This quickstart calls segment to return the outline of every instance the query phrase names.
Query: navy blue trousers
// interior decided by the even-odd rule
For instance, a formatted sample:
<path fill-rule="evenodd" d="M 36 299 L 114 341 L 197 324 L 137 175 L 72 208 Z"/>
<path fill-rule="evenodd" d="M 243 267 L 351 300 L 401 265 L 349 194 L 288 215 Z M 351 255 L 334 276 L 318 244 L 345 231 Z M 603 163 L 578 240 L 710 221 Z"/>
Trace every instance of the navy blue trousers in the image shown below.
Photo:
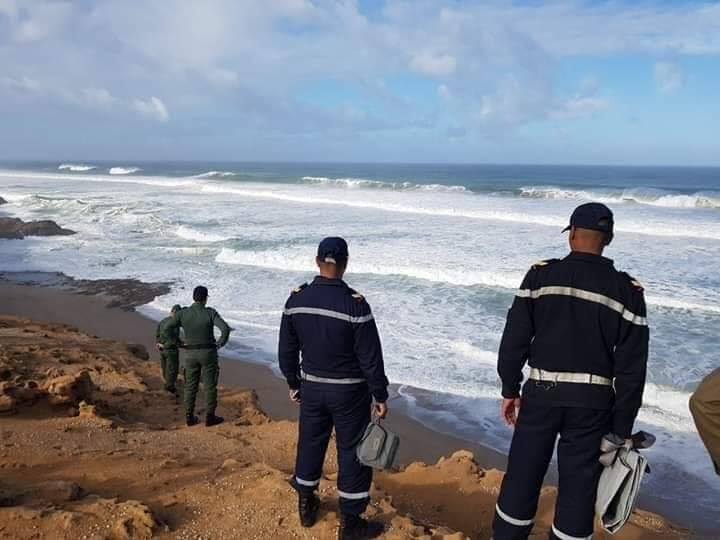
<path fill-rule="evenodd" d="M 508 461 L 508 468 L 502 484 L 493 525 L 493 537 L 497 540 L 526 539 L 532 530 L 541 488 L 557 441 L 559 484 L 554 523 L 549 537 L 570 540 L 590 538 L 593 532 L 594 510 L 597 488 L 602 466 L 599 462 L 601 440 L 611 430 L 611 411 L 585 408 L 553 406 L 537 400 L 526 400 L 522 404 L 511 445 Z"/>
<path fill-rule="evenodd" d="M 316 489 L 320 481 L 325 455 L 333 427 L 335 431 L 339 470 L 337 484 L 341 513 L 358 515 L 364 512 L 369 501 L 369 491 L 372 479 L 372 469 L 361 464 L 356 457 L 356 447 L 370 421 L 371 405 L 371 397 L 366 384 L 347 385 L 306 382 L 302 383 L 299 428 L 299 435 L 295 473 L 292 484 L 301 493 L 310 494 Z"/>

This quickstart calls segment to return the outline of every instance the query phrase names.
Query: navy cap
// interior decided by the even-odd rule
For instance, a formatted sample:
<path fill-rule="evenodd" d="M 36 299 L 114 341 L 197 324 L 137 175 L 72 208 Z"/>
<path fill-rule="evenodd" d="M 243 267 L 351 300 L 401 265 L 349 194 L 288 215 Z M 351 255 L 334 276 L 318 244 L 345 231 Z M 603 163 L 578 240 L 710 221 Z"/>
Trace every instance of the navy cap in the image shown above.
<path fill-rule="evenodd" d="M 348 247 L 347 243 L 343 238 L 337 237 L 327 237 L 320 242 L 317 255 L 320 260 L 324 262 L 336 264 L 340 261 L 345 261 L 348 257 Z"/>
<path fill-rule="evenodd" d="M 562 231 L 565 232 L 574 227 L 599 231 L 611 235 L 613 234 L 614 222 L 613 213 L 606 205 L 599 203 L 587 203 L 577 207 L 572 214 L 569 225 Z"/>

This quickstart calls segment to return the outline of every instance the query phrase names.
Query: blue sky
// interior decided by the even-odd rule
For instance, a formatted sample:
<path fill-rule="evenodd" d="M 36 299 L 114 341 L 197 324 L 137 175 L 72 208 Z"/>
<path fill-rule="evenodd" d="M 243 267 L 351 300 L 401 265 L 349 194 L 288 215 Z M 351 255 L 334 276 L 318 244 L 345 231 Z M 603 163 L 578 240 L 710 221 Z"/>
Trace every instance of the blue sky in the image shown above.
<path fill-rule="evenodd" d="M 207 0 L 199 3 L 182 0 L 0 0 L 0 159 L 147 159 L 545 163 L 591 163 L 720 165 L 720 3 L 642 1 L 638 2 L 401 0 Z"/>

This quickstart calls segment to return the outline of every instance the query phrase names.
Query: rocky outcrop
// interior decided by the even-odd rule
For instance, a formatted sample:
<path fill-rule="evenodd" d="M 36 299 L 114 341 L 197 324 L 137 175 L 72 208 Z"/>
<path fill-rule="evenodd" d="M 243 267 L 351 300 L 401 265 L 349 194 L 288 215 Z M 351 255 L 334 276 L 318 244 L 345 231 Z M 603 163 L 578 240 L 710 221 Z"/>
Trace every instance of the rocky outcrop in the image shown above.
<path fill-rule="evenodd" d="M 0 197 L 0 205 L 5 204 L 7 204 L 7 202 L 4 198 Z"/>
<path fill-rule="evenodd" d="M 22 239 L 26 236 L 47 236 L 70 235 L 75 234 L 75 231 L 63 228 L 51 220 L 44 220 L 25 222 L 18 218 L 0 217 L 0 238 L 9 239 Z"/>
<path fill-rule="evenodd" d="M 77 374 L 60 376 L 49 380 L 44 383 L 42 388 L 48 395 L 49 402 L 54 405 L 76 405 L 83 401 L 91 402 L 94 386 L 91 377 L 87 371 L 83 371 Z"/>

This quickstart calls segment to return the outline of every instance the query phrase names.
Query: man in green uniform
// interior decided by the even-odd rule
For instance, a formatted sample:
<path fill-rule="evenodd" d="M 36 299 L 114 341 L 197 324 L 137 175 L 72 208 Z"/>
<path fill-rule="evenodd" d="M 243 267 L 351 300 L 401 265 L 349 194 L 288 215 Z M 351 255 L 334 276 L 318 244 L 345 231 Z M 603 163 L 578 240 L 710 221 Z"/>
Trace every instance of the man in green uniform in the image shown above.
<path fill-rule="evenodd" d="M 716 473 L 720 476 L 720 367 L 707 376 L 700 384 L 690 400 L 690 408 L 700 435 L 706 447 L 715 466 Z"/>
<path fill-rule="evenodd" d="M 208 427 L 222 423 L 224 419 L 215 415 L 217 403 L 217 385 L 219 373 L 218 355 L 217 350 L 227 343 L 231 329 L 218 313 L 213 308 L 207 307 L 208 289 L 202 285 L 193 290 L 193 304 L 176 312 L 175 327 L 182 327 L 184 334 L 185 362 L 185 391 L 184 396 L 187 426 L 196 425 L 199 421 L 194 412 L 199 383 L 202 378 L 206 394 L 207 407 L 206 414 L 206 423 Z M 222 332 L 217 343 L 214 335 L 214 326 Z"/>
<path fill-rule="evenodd" d="M 164 389 L 172 394 L 176 394 L 176 384 L 179 368 L 179 350 L 180 343 L 179 332 L 179 328 L 175 323 L 175 316 L 182 308 L 177 304 L 172 307 L 170 315 L 162 320 L 159 324 L 156 331 L 156 344 L 161 356 L 161 369 L 164 382 Z"/>

